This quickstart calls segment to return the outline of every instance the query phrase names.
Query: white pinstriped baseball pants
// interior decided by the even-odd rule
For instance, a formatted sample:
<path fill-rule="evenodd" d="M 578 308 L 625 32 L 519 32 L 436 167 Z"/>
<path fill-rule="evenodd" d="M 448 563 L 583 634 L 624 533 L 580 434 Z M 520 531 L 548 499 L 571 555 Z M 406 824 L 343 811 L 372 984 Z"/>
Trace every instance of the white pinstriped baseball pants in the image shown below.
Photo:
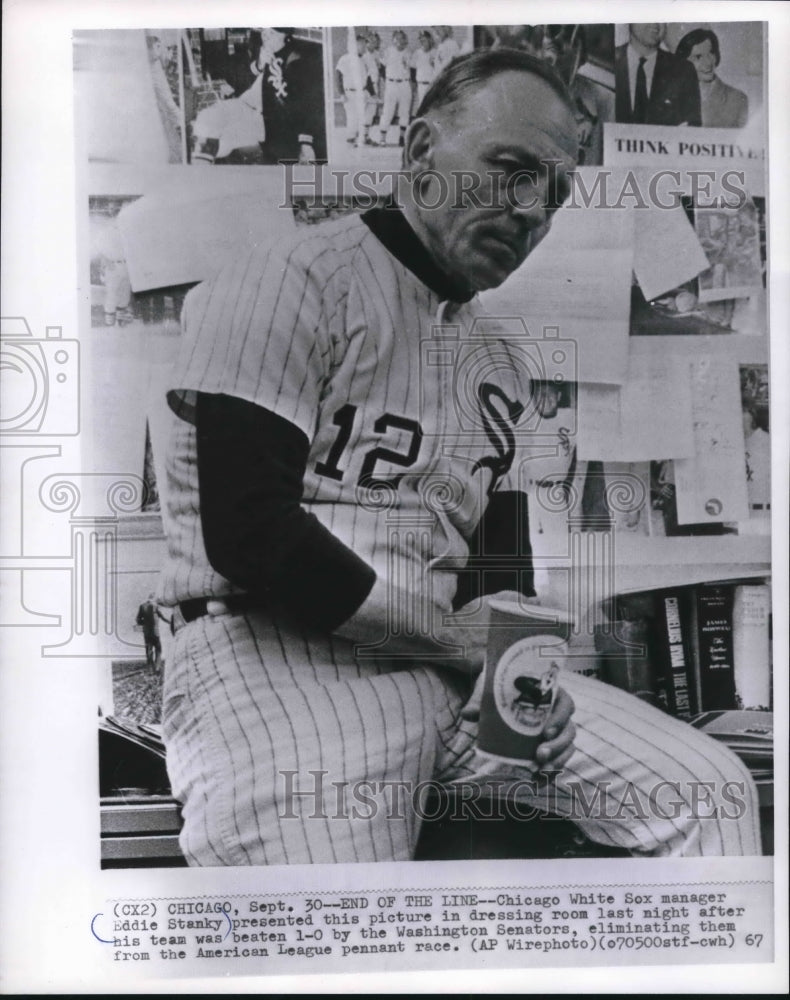
<path fill-rule="evenodd" d="M 411 795 L 436 784 L 462 783 L 464 791 L 487 777 L 474 748 L 476 725 L 458 717 L 469 690 L 465 679 L 447 670 L 356 662 L 351 644 L 341 640 L 294 638 L 260 615 L 227 615 L 199 619 L 179 629 L 165 679 L 163 727 L 173 794 L 183 802 L 182 850 L 190 864 L 207 866 L 407 860 L 413 857 L 421 823 Z M 563 770 L 550 781 L 537 781 L 526 767 L 495 771 L 521 804 L 570 816 L 593 841 L 624 848 L 639 856 L 753 855 L 761 853 L 756 793 L 747 770 L 733 754 L 693 728 L 608 685 L 566 671 L 562 684 L 575 700 L 576 752 Z"/>

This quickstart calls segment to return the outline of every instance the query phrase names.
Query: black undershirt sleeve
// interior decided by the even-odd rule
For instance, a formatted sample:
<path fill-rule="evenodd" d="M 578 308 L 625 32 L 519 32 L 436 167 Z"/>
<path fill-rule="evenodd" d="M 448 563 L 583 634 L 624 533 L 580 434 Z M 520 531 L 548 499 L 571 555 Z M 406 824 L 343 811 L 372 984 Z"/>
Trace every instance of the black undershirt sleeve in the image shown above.
<path fill-rule="evenodd" d="M 376 581 L 375 571 L 301 506 L 304 476 L 309 450 L 308 438 L 294 424 L 264 408 L 232 396 L 198 393 L 196 428 L 201 521 L 207 556 L 212 567 L 232 584 L 248 592 L 265 608 L 285 612 L 291 620 L 313 631 L 332 632 L 361 606 Z"/>

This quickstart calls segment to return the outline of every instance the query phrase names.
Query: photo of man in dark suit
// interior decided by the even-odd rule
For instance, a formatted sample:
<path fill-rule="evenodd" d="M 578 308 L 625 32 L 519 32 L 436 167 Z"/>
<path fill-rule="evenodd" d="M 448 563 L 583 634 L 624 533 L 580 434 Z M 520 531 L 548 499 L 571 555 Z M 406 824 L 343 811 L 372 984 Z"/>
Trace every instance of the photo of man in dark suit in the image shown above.
<path fill-rule="evenodd" d="M 680 125 L 701 126 L 700 93 L 696 73 L 688 62 L 661 48 L 667 26 L 657 23 L 629 24 L 629 41 L 617 48 L 615 58 L 615 118 L 618 123 L 627 123 L 675 126 Z"/>

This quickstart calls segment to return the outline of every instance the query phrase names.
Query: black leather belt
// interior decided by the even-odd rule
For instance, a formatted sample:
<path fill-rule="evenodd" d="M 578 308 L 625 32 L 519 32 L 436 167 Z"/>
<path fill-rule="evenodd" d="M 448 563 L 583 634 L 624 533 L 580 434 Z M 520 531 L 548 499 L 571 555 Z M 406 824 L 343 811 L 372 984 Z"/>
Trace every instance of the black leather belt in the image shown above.
<path fill-rule="evenodd" d="M 256 602 L 250 594 L 239 594 L 213 598 L 197 598 L 184 601 L 177 606 L 185 622 L 189 623 L 201 617 L 208 615 L 216 616 L 223 614 L 243 614 L 260 606 L 260 601 Z"/>

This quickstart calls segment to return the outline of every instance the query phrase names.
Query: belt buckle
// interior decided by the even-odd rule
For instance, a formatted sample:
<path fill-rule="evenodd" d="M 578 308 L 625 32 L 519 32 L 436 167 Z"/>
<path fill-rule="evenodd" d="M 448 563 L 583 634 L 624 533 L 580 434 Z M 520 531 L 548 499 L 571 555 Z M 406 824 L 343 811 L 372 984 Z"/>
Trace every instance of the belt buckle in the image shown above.
<path fill-rule="evenodd" d="M 173 635 L 187 624 L 187 623 L 179 604 L 176 604 L 173 608 L 171 623 L 171 632 Z"/>

